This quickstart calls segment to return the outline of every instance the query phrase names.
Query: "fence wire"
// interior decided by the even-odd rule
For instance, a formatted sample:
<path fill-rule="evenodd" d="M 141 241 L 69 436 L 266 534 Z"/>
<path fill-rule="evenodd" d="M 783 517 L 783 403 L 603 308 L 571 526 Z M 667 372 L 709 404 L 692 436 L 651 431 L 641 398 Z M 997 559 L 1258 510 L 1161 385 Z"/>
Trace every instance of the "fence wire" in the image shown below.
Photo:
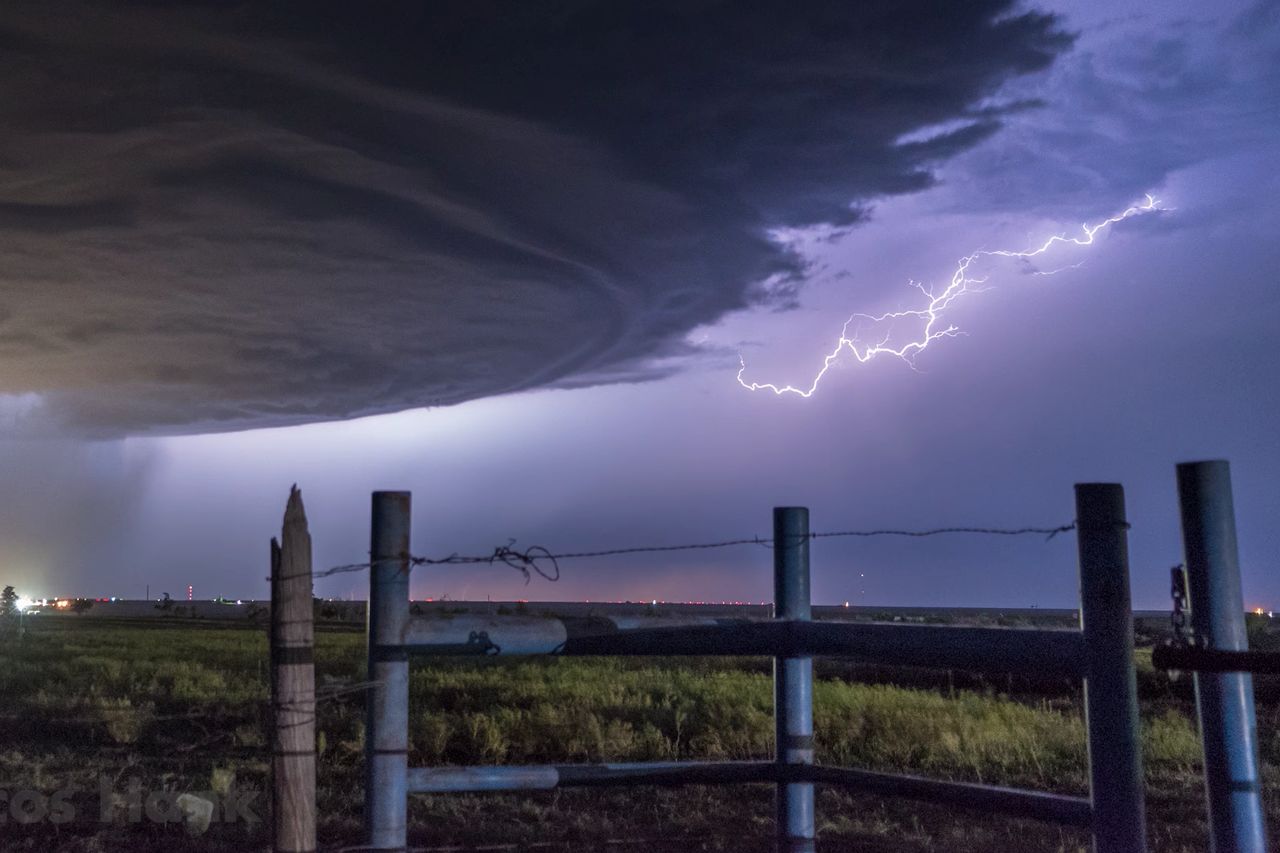
<path fill-rule="evenodd" d="M 375 680 L 353 681 L 315 687 L 313 698 L 287 702 L 278 702 L 265 698 L 246 703 L 246 709 L 232 714 L 225 707 L 206 711 L 194 710 L 188 712 L 158 713 L 148 706 L 110 706 L 86 707 L 69 714 L 41 714 L 40 725 L 104 725 L 129 718 L 141 723 L 186 722 L 226 722 L 229 716 L 243 718 L 259 716 L 264 711 L 304 713 L 309 705 L 316 709 L 327 703 L 348 698 L 379 686 L 383 682 Z M 0 721 L 16 722 L 24 720 L 27 714 L 0 714 Z M 317 721 L 315 716 L 278 727 L 287 729 Z"/>
<path fill-rule="evenodd" d="M 755 536 L 714 542 L 622 547 L 590 551 L 552 552 L 544 546 L 533 546 L 523 549 L 516 548 L 514 538 L 485 555 L 461 555 L 456 553 L 440 558 L 409 555 L 374 561 L 338 565 L 312 573 L 311 578 L 318 579 L 340 574 L 366 570 L 383 563 L 407 563 L 411 566 L 502 564 L 521 572 L 528 584 L 534 573 L 551 582 L 559 581 L 561 575 L 560 562 L 566 560 L 609 557 L 647 553 L 664 553 L 716 549 L 746 545 L 773 548 L 773 537 Z M 1075 530 L 1075 521 L 1051 527 L 998 528 L 994 527 L 945 527 L 921 530 L 877 529 L 810 532 L 805 537 L 809 539 L 895 537 L 922 538 L 943 535 L 964 534 L 998 536 L 1042 535 L 1048 542 L 1059 534 Z"/>

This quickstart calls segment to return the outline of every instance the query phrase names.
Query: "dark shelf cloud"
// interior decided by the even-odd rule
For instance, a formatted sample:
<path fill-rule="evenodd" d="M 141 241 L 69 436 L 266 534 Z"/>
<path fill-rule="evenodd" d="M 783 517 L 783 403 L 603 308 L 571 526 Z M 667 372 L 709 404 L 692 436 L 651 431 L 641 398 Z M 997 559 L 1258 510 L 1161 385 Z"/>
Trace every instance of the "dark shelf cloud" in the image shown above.
<path fill-rule="evenodd" d="M 973 147 L 998 129 L 1004 111 L 983 101 L 1013 77 L 1045 68 L 1071 43 L 1048 14 L 1018 12 L 1011 1 L 968 3 L 616 3 L 313 3 L 239 7 L 72 2 L 7 4 L 0 14 L 0 346 L 0 394 L 40 396 L 13 423 L 12 432 L 54 429 L 80 435 L 207 431 L 322 420 L 456 402 L 528 388 L 645 379 L 661 374 L 653 359 L 677 352 L 689 330 L 747 306 L 792 295 L 804 266 L 767 235 L 772 227 L 858 222 L 867 200 L 928 187 L 933 165 Z M 967 116 L 974 122 L 926 141 L 896 144 L 906 133 Z"/>

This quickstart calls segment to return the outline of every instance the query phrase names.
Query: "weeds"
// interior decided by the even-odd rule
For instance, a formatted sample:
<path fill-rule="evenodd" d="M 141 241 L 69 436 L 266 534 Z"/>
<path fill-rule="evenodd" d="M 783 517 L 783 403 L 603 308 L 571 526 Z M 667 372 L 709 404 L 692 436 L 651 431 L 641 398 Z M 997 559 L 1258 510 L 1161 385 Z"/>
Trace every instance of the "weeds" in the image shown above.
<path fill-rule="evenodd" d="M 237 783 L 266 788 L 270 741 L 265 634 L 256 628 L 105 626 L 50 618 L 20 642 L 0 643 L 0 716 L 0 783 L 59 785 L 74 779 L 92 789 L 94 775 L 143 774 L 177 790 L 218 790 Z M 515 764 L 706 759 L 762 759 L 772 756 L 773 722 L 769 661 L 760 659 L 544 659 L 416 660 L 410 676 L 411 765 Z M 1078 689 L 1001 680 L 998 685 L 930 673 L 876 670 L 865 684 L 866 668 L 839 661 L 819 661 L 815 698 L 816 749 L 821 762 L 1078 794 L 1086 790 L 1086 758 Z M 436 844 L 525 843 L 535 840 L 598 841 L 614 834 L 671 839 L 697 836 L 705 849 L 736 848 L 742 832 L 768 837 L 771 806 L 767 787 L 558 792 L 525 796 L 444 796 L 414 799 L 412 815 L 419 842 Z M 1087 846 L 1079 834 L 1039 824 L 959 813 L 924 805 L 822 790 L 819 803 L 823 849 L 852 849 L 893 838 L 892 850 L 1079 850 Z M 1139 678 L 1144 710 L 1143 743 L 1155 851 L 1188 851 L 1204 847 L 1198 740 L 1183 684 L 1172 684 L 1140 653 Z M 320 832 L 331 843 L 359 843 L 364 733 L 363 700 L 358 692 L 321 703 L 318 713 Z M 343 684 L 363 679 L 365 648 L 362 634 L 335 630 L 317 632 L 318 683 Z M 154 828 L 89 824 L 60 828 L 58 838 L 81 837 L 81 849 L 132 847 L 137 851 L 168 849 L 173 839 Z M 215 826 L 194 850 L 234 850 L 266 843 L 263 827 Z M 1268 780 L 1280 778 L 1280 709 L 1260 703 L 1260 733 Z M 35 847 L 51 843 L 39 825 L 25 828 Z M 1280 826 L 1280 804 L 1271 796 L 1272 826 Z"/>

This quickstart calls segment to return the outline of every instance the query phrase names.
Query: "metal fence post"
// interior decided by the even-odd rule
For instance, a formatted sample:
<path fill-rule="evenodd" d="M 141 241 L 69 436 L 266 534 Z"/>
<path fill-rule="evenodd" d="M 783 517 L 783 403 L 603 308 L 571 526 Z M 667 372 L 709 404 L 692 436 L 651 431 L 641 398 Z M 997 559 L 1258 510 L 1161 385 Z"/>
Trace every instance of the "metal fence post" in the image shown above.
<path fill-rule="evenodd" d="M 1075 485 L 1081 603 L 1080 616 L 1086 656 L 1085 705 L 1095 852 L 1100 853 L 1141 853 L 1146 850 L 1144 800 L 1139 717 L 1137 699 L 1124 492 L 1120 484 L 1092 483 Z"/>
<path fill-rule="evenodd" d="M 776 657 L 774 663 L 776 760 L 780 763 L 812 765 L 814 761 L 812 705 L 812 657 Z M 811 615 L 809 553 L 809 515 L 807 507 L 782 507 L 774 509 L 773 520 L 774 529 L 775 617 L 782 620 L 809 620 Z M 815 820 L 813 784 L 788 782 L 778 785 L 776 804 L 778 849 L 787 853 L 810 853 L 814 852 Z"/>
<path fill-rule="evenodd" d="M 366 737 L 365 820 L 371 850 L 404 850 L 407 844 L 408 677 L 408 658 L 402 641 L 409 619 L 410 492 L 373 492 L 372 499 L 370 593 L 368 605 L 368 679 L 376 683 L 368 693 Z"/>
<path fill-rule="evenodd" d="M 1212 850 L 1218 853 L 1263 853 L 1266 848 L 1252 676 L 1246 673 L 1196 673 L 1194 679 L 1201 730 Z M 1248 643 L 1241 587 L 1229 465 L 1225 460 L 1179 463 L 1177 473 L 1192 630 L 1197 643 L 1213 650 L 1246 650 Z"/>

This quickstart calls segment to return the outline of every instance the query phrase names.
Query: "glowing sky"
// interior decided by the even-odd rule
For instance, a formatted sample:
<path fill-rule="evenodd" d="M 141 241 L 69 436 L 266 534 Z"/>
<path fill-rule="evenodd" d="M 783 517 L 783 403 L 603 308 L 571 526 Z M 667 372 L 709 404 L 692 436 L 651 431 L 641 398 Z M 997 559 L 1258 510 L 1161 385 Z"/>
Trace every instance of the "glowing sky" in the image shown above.
<path fill-rule="evenodd" d="M 1180 559 L 1173 463 L 1222 456 L 1233 462 L 1247 599 L 1280 606 L 1280 487 L 1277 232 L 1280 227 L 1280 16 L 1274 3 L 1192 4 L 1059 2 L 1034 6 L 1061 18 L 1015 17 L 995 1 L 959 21 L 932 4 L 835 25 L 833 6 L 777 34 L 774 52 L 750 49 L 777 27 L 716 7 L 671 44 L 640 13 L 493 24 L 490 41 L 460 39 L 456 56 L 404 73 L 413 40 L 371 23 L 358 50 L 338 52 L 331 40 L 341 12 L 325 9 L 298 30 L 269 19 L 217 23 L 193 8 L 164 14 L 70 4 L 13 7 L 0 14 L 0 53 L 25 93 L 42 80 L 48 96 L 6 97 L 0 141 L 0 377 L 5 420 L 1 579 L 30 594 L 140 595 L 196 585 L 197 595 L 264 596 L 266 551 L 293 481 L 303 489 L 321 565 L 362 559 L 370 489 L 414 490 L 417 552 L 485 552 L 511 538 L 560 550 L 729 538 L 768 532 L 771 505 L 809 504 L 815 528 L 1054 525 L 1071 519 L 1073 481 L 1122 481 L 1128 488 L 1135 595 L 1140 606 L 1166 607 L 1167 566 Z M 1070 606 L 1076 596 L 1072 539 L 815 542 L 815 600 L 827 602 Z M 740 352 L 761 381 L 808 383 L 852 312 L 881 313 L 913 305 L 909 279 L 937 285 L 973 250 L 1029 246 L 1140 201 L 1150 191 L 1173 210 L 1120 223 L 1052 278 L 1010 263 L 948 313 L 964 331 L 907 364 L 838 360 L 810 400 L 746 392 L 734 381 Z M 417 596 L 761 600 L 770 594 L 768 551 L 745 549 L 567 564 L 560 586 L 524 582 L 504 568 L 417 570 Z M 44 74 L 53 49 L 115 101 Z M 180 56 L 169 88 L 152 91 L 146 64 Z M 323 581 L 320 594 L 362 595 L 361 576 Z M 625 73 L 606 60 L 624 46 L 646 60 Z M 538 66 L 534 35 L 566 59 Z M 278 84 L 278 96 L 236 89 L 248 81 Z M 504 67 L 472 81 L 456 69 Z M 857 38 L 893 53 L 851 50 Z M 404 409 L 359 420 L 292 425 Z M 716 75 L 732 66 L 741 87 Z"/>

